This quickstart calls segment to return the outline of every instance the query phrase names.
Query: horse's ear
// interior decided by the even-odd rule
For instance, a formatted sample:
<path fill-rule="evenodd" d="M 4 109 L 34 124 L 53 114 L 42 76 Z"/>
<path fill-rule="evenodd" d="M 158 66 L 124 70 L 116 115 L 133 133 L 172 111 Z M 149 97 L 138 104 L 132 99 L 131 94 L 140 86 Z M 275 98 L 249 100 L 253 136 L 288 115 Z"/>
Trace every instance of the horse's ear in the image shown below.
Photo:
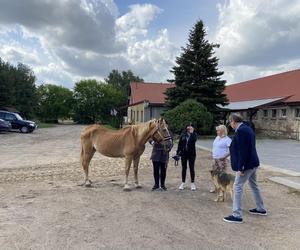
<path fill-rule="evenodd" d="M 155 123 L 155 120 L 150 120 L 148 124 L 149 129 L 152 125 L 152 123 Z"/>

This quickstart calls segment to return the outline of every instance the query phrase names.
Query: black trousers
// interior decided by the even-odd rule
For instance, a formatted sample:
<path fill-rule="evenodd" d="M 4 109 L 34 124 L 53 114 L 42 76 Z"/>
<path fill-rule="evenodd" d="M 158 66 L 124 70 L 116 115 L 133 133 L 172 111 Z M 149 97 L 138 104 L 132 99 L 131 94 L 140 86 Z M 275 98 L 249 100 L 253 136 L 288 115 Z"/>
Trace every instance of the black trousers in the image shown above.
<path fill-rule="evenodd" d="M 194 156 L 181 156 L 182 170 L 182 182 L 185 182 L 186 178 L 187 164 L 188 161 L 190 171 L 191 181 L 193 183 L 195 179 L 195 172 L 194 168 L 195 160 L 196 156 L 192 155 Z"/>
<path fill-rule="evenodd" d="M 163 162 L 161 162 L 153 161 L 153 172 L 154 176 L 155 186 L 159 187 L 159 180 L 162 187 L 165 186 L 166 172 L 167 167 L 167 163 Z"/>

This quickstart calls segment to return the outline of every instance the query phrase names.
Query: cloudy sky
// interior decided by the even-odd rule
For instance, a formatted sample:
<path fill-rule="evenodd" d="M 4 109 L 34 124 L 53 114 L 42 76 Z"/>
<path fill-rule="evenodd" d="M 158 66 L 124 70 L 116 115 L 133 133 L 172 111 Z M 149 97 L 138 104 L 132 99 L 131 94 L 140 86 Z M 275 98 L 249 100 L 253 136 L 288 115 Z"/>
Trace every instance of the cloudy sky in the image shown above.
<path fill-rule="evenodd" d="M 104 79 L 112 69 L 125 70 L 130 69 L 146 81 L 157 82 L 163 82 L 172 77 L 169 72 L 174 63 L 175 57 L 179 55 L 181 46 L 185 46 L 189 31 L 198 19 L 202 19 L 206 26 L 209 41 L 220 43 L 220 47 L 216 52 L 220 60 L 219 65 L 221 70 L 225 71 L 224 78 L 229 84 L 289 70 L 300 68 L 300 0 L 147 0 L 25 0 L 0 0 L 0 57 L 4 60 L 14 64 L 20 62 L 28 65 L 34 70 L 39 84 L 44 83 L 60 84 L 72 88 L 75 82 L 83 78 L 91 78 Z"/>

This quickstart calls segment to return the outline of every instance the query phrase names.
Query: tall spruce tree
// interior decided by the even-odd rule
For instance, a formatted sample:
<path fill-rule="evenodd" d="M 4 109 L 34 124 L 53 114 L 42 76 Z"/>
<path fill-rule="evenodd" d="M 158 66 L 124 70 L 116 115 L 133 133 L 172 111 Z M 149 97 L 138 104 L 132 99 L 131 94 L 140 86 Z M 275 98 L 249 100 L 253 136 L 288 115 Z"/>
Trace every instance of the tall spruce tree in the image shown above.
<path fill-rule="evenodd" d="M 224 105 L 227 101 L 226 96 L 223 92 L 225 88 L 226 81 L 221 79 L 223 72 L 218 70 L 218 58 L 214 56 L 214 49 L 220 46 L 217 44 L 209 43 L 209 41 L 205 39 L 206 33 L 202 20 L 198 21 L 190 32 L 188 42 L 185 48 L 183 46 L 181 55 L 176 58 L 176 66 L 173 67 L 171 71 L 174 75 L 176 79 L 168 81 L 176 83 L 176 88 L 171 88 L 166 91 L 167 99 L 166 101 L 168 109 L 171 109 L 188 99 L 194 99 L 203 104 L 209 111 L 214 113 L 217 109 L 216 104 L 220 104 Z"/>

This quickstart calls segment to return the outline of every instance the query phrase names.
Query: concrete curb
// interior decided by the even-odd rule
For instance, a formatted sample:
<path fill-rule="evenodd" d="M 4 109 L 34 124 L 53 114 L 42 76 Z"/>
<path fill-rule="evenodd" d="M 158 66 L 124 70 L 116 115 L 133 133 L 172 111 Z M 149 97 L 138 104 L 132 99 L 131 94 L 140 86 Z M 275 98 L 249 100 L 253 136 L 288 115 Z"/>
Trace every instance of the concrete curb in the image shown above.
<path fill-rule="evenodd" d="M 294 181 L 284 177 L 271 177 L 267 179 L 271 180 L 270 181 L 286 186 L 290 188 L 292 188 L 298 191 L 300 191 L 300 182 Z"/>
<path fill-rule="evenodd" d="M 273 182 L 292 188 L 297 190 L 300 191 L 300 179 L 297 183 L 297 181 L 289 180 L 288 177 L 269 177 L 268 179 Z M 300 172 L 293 171 L 291 170 L 283 169 L 276 167 L 270 166 L 272 165 L 261 164 L 260 167 L 265 170 L 274 172 L 278 173 L 283 174 L 294 177 L 300 177 Z M 213 151 L 209 148 L 203 146 L 197 145 L 196 146 L 197 148 L 210 152 L 212 152 Z"/>
<path fill-rule="evenodd" d="M 291 170 L 283 169 L 276 167 L 270 166 L 272 165 L 261 164 L 260 166 L 261 168 L 266 170 L 280 173 L 295 177 L 300 177 L 300 172 L 298 172 Z M 203 146 L 197 145 L 196 146 L 197 148 L 210 152 L 212 152 L 213 151 L 209 148 Z"/>
<path fill-rule="evenodd" d="M 270 165 L 261 164 L 260 167 L 261 167 L 265 170 L 271 171 L 284 174 L 287 175 L 295 177 L 300 177 L 300 173 L 292 170 L 283 169 L 276 167 L 274 167 Z"/>

